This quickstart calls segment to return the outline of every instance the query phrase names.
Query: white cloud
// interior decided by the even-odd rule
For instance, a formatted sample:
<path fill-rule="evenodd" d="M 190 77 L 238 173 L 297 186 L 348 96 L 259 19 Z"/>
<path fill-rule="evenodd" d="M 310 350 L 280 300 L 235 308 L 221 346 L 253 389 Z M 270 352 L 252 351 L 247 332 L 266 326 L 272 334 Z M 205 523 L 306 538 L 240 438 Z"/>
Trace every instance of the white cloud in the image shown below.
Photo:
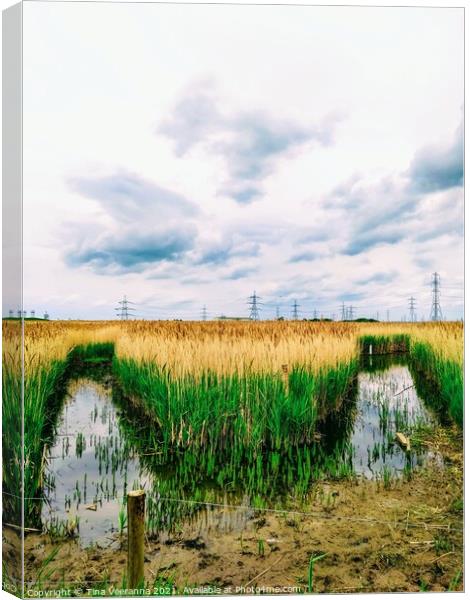
<path fill-rule="evenodd" d="M 424 313 L 429 298 L 428 273 L 439 270 L 443 285 L 458 285 L 463 273 L 462 257 L 461 110 L 463 99 L 463 12 L 455 9 L 396 9 L 320 7 L 26 3 L 24 13 L 24 102 L 25 307 L 48 310 L 53 317 L 112 317 L 115 302 L 125 292 L 135 300 L 144 316 L 197 318 L 204 303 L 212 314 L 246 314 L 245 298 L 255 288 L 265 299 L 264 315 L 273 315 L 278 302 L 286 315 L 296 297 L 306 317 L 315 309 L 330 315 L 344 298 L 372 315 L 379 306 L 400 318 L 412 293 L 419 298 Z M 461 307 L 449 299 L 447 316 L 461 316 Z"/>

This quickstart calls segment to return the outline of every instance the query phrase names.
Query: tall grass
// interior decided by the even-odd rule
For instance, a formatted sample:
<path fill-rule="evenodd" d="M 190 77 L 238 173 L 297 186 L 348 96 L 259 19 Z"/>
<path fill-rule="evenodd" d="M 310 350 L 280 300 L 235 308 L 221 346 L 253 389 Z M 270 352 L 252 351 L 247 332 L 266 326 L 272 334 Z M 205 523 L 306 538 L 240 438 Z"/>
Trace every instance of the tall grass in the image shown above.
<path fill-rule="evenodd" d="M 65 362 L 55 361 L 50 364 L 48 369 L 42 367 L 26 378 L 24 384 L 24 413 L 25 417 L 24 432 L 24 470 L 25 522 L 38 526 L 40 518 L 38 504 L 31 499 L 36 497 L 42 486 L 42 479 L 45 456 L 45 443 L 51 436 L 57 414 L 64 382 Z"/>
<path fill-rule="evenodd" d="M 372 350 L 372 354 L 377 355 L 393 354 L 403 352 L 408 352 L 410 344 L 410 338 L 409 334 L 373 335 L 364 335 L 359 338 L 362 353 L 367 354 Z"/>
<path fill-rule="evenodd" d="M 255 454 L 247 447 L 240 445 L 228 445 L 215 452 L 208 446 L 195 445 L 183 448 L 165 448 L 159 431 L 152 420 L 147 417 L 141 408 L 136 408 L 129 404 L 119 387 L 113 389 L 113 402 L 120 408 L 120 427 L 127 445 L 126 450 L 131 454 L 139 453 L 140 461 L 146 471 L 153 474 L 153 484 L 148 491 L 147 506 L 147 531 L 156 533 L 178 525 L 180 521 L 200 511 L 203 503 L 246 504 L 249 498 L 249 505 L 261 508 L 268 506 L 286 506 L 286 502 L 306 499 L 313 483 L 322 479 L 335 479 L 354 476 L 351 461 L 351 449 L 348 443 L 348 429 L 337 428 L 329 438 L 328 448 L 323 446 L 323 437 L 317 443 L 297 446 L 291 445 L 281 450 L 264 450 Z M 355 403 L 342 403 L 341 413 L 351 412 Z M 330 443 L 334 435 L 335 445 Z"/>
<path fill-rule="evenodd" d="M 463 424 L 463 365 L 462 323 L 375 323 L 249 322 L 60 322 L 26 321 L 22 340 L 20 322 L 3 322 L 3 406 L 5 515 L 11 521 L 19 523 L 21 511 L 21 466 L 24 470 L 24 493 L 27 498 L 36 496 L 41 487 L 44 451 L 58 411 L 60 392 L 70 359 L 90 363 L 110 360 L 111 348 L 115 348 L 114 369 L 129 397 L 143 406 L 151 415 L 166 447 L 184 448 L 202 446 L 218 451 L 231 444 L 257 454 L 263 449 L 277 450 L 307 443 L 313 438 L 316 421 L 332 406 L 338 407 L 357 368 L 357 357 L 368 335 L 384 340 L 392 336 L 408 336 L 410 355 L 417 370 L 426 376 L 435 388 L 434 401 L 445 408 L 457 423 Z M 26 523 L 32 524 L 38 516 L 32 506 L 26 508 Z M 24 397 L 22 393 L 22 344 L 24 349 Z M 24 408 L 25 438 L 21 438 L 22 407 Z M 100 349 L 77 349 L 100 343 Z"/>
<path fill-rule="evenodd" d="M 13 322 L 3 326 L 3 335 L 2 386 L 2 434 L 3 438 L 2 455 L 3 460 L 2 479 L 3 501 L 3 522 L 21 526 L 22 496 L 22 449 L 23 445 L 22 428 L 22 336 L 21 322 Z"/>
<path fill-rule="evenodd" d="M 411 357 L 413 369 L 417 372 L 416 381 L 422 376 L 427 384 L 425 395 L 426 402 L 432 405 L 438 411 L 447 413 L 449 417 L 461 427 L 463 426 L 463 404 L 464 400 L 463 383 L 463 370 L 459 364 L 443 357 L 440 353 L 435 352 L 430 345 L 424 342 L 415 342 L 411 348 Z"/>
<path fill-rule="evenodd" d="M 285 377 L 279 373 L 247 372 L 243 374 L 219 375 L 210 371 L 197 375 L 187 375 L 178 378 L 173 375 L 170 369 L 151 363 L 140 363 L 136 361 L 114 358 L 114 370 L 126 395 L 137 399 L 158 426 L 165 447 L 209 446 L 215 453 L 227 447 L 245 447 L 255 454 L 265 448 L 280 450 L 292 445 L 308 444 L 313 442 L 319 412 L 337 404 L 345 396 L 357 368 L 356 362 L 314 372 L 300 366 L 293 367 L 290 373 Z"/>

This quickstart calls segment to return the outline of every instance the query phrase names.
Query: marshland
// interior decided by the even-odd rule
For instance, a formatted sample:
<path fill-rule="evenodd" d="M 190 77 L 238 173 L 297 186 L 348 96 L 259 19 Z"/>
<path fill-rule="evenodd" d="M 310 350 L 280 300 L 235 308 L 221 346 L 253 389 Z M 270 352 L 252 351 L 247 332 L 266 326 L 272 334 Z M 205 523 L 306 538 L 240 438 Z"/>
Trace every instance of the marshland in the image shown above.
<path fill-rule="evenodd" d="M 463 356 L 462 323 L 184 322 L 123 322 L 24 322 L 24 366 L 21 359 L 21 339 L 15 322 L 4 323 L 4 447 L 18 449 L 4 457 L 4 522 L 9 524 L 12 541 L 21 517 L 20 477 L 21 457 L 21 372 L 24 367 L 24 500 L 27 585 L 34 589 L 126 587 L 126 492 L 137 487 L 146 489 L 146 586 L 179 593 L 200 586 L 244 592 L 258 585 L 288 586 L 290 591 L 378 591 L 462 588 L 462 476 Z"/>

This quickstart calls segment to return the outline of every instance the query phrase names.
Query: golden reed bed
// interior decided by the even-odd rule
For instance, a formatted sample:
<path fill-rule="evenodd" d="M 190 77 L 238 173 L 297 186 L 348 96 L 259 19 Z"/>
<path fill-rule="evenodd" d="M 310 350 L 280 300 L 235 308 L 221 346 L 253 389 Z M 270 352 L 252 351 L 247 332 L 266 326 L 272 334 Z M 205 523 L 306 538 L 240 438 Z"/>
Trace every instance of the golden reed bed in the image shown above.
<path fill-rule="evenodd" d="M 51 361 L 64 359 L 73 346 L 102 342 L 114 342 L 117 356 L 142 361 L 149 361 L 168 366 L 176 376 L 186 373 L 196 374 L 208 369 L 220 373 L 242 372 L 246 370 L 272 372 L 281 370 L 283 365 L 302 364 L 315 370 L 349 362 L 358 352 L 357 339 L 363 335 L 387 336 L 397 334 L 409 334 L 412 341 L 426 342 L 441 357 L 463 365 L 463 324 L 459 322 L 425 323 L 366 323 L 269 321 L 263 322 L 222 322 L 116 321 L 25 321 L 25 371 L 46 365 Z M 4 321 L 4 358 L 10 362 L 18 359 L 19 323 Z"/>

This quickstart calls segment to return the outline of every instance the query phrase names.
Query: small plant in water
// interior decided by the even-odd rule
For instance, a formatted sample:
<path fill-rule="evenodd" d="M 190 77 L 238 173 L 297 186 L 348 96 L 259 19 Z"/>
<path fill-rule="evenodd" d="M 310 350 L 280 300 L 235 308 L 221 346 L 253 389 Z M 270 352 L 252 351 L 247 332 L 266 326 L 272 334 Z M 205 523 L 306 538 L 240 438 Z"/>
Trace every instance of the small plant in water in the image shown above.
<path fill-rule="evenodd" d="M 126 529 L 127 523 L 127 513 L 125 501 L 124 500 L 120 506 L 118 517 L 119 521 L 119 532 L 122 537 L 125 527 Z"/>
<path fill-rule="evenodd" d="M 77 458 L 81 458 L 84 450 L 85 450 L 86 446 L 86 442 L 85 437 L 83 433 L 79 432 L 76 437 L 76 454 Z"/>
<path fill-rule="evenodd" d="M 381 430 L 384 434 L 388 427 L 390 416 L 390 411 L 389 406 L 387 401 L 383 400 L 379 400 L 379 421 Z"/>
<path fill-rule="evenodd" d="M 405 480 L 406 481 L 410 482 L 413 474 L 413 468 L 411 463 L 407 462 L 404 467 L 403 470 L 403 477 Z"/>
<path fill-rule="evenodd" d="M 382 476 L 383 486 L 385 490 L 390 490 L 392 486 L 393 476 L 393 472 L 391 468 L 386 465 L 385 464 L 382 470 Z"/>

